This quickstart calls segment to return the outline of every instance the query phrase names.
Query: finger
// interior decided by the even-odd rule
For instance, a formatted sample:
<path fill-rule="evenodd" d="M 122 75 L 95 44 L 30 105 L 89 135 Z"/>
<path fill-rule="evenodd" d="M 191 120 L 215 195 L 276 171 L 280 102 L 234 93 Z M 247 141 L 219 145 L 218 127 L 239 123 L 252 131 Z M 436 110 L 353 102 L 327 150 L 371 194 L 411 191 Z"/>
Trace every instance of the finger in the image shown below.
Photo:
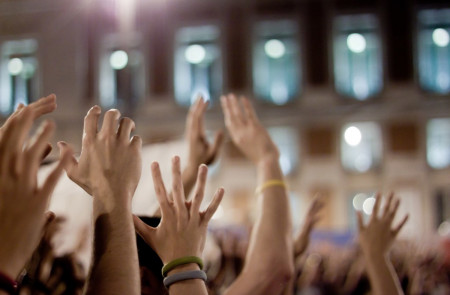
<path fill-rule="evenodd" d="M 41 161 L 45 160 L 46 157 L 50 154 L 53 149 L 51 144 L 49 143 L 47 143 L 41 158 Z"/>
<path fill-rule="evenodd" d="M 184 192 L 182 181 L 180 165 L 180 159 L 178 156 L 174 156 L 172 160 L 172 192 L 174 200 L 175 205 L 177 208 L 177 213 L 178 213 L 180 217 L 186 217 L 185 201 Z"/>
<path fill-rule="evenodd" d="M 390 213 L 391 209 L 390 207 L 394 196 L 395 195 L 391 192 L 388 197 L 387 201 L 384 207 L 383 213 L 382 213 L 384 218 L 385 217 Z"/>
<path fill-rule="evenodd" d="M 198 169 L 197 181 L 196 182 L 194 197 L 193 197 L 191 209 L 191 215 L 194 216 L 198 213 L 202 202 L 204 197 L 204 192 L 205 188 L 208 169 L 206 165 L 200 165 Z"/>
<path fill-rule="evenodd" d="M 57 144 L 60 151 L 60 158 L 64 158 L 62 157 L 67 153 L 72 153 L 72 154 L 64 168 L 69 177 L 75 176 L 75 171 L 77 171 L 78 167 L 78 163 L 77 159 L 73 156 L 73 152 L 71 148 L 66 142 L 62 141 L 61 141 L 57 143 Z"/>
<path fill-rule="evenodd" d="M 72 153 L 69 149 L 60 159 L 57 165 L 51 172 L 48 176 L 43 185 L 40 192 L 42 198 L 44 198 L 47 202 L 51 195 L 62 173 L 64 168 L 68 163 L 72 157 Z M 47 203 L 46 201 L 45 204 Z"/>
<path fill-rule="evenodd" d="M 197 125 L 198 121 L 195 119 L 198 112 L 199 105 L 201 100 L 201 96 L 199 96 L 194 103 L 190 106 L 189 111 L 187 116 L 186 125 L 186 134 L 188 134 L 196 131 L 197 129 Z"/>
<path fill-rule="evenodd" d="M 215 134 L 215 135 L 213 143 L 210 147 L 208 154 L 208 163 L 204 163 L 208 165 L 212 163 L 216 159 L 223 142 L 224 135 L 222 131 L 220 131 Z"/>
<path fill-rule="evenodd" d="M 408 213 L 399 224 L 395 227 L 394 228 L 392 231 L 392 232 L 394 236 L 395 237 L 403 227 L 406 223 L 409 217 Z"/>
<path fill-rule="evenodd" d="M 228 101 L 230 108 L 231 114 L 231 118 L 235 124 L 243 124 L 245 121 L 245 119 L 241 110 L 241 108 L 239 102 L 234 94 L 231 94 L 226 97 L 228 97 Z"/>
<path fill-rule="evenodd" d="M 378 218 L 378 214 L 382 197 L 381 193 L 377 193 L 375 198 L 375 202 L 372 213 L 372 217 L 370 218 Z"/>
<path fill-rule="evenodd" d="M 45 222 L 44 229 L 48 227 L 47 226 L 55 220 L 56 216 L 54 212 L 50 211 L 49 211 L 45 213 Z"/>
<path fill-rule="evenodd" d="M 22 103 L 19 103 L 19 104 L 16 109 L 16 112 L 21 110 L 26 106 Z"/>
<path fill-rule="evenodd" d="M 14 173 L 18 173 L 19 167 L 22 167 L 23 158 L 22 157 L 22 150 L 24 142 L 27 137 L 33 122 L 33 112 L 30 108 L 25 107 L 16 117 L 12 119 L 10 123 L 7 127 L 5 131 L 4 136 L 6 142 L 2 151 L 2 166 L 3 169 L 9 169 Z"/>
<path fill-rule="evenodd" d="M 41 98 L 35 102 L 32 103 L 28 106 L 33 109 L 35 113 L 34 114 L 34 119 L 38 118 L 43 115 L 49 113 L 53 112 L 56 108 L 57 107 L 56 102 L 56 95 L 54 94 L 50 94 L 49 96 Z"/>
<path fill-rule="evenodd" d="M 204 100 L 201 96 L 200 99 L 199 105 L 196 116 L 198 128 L 198 130 L 200 133 L 200 134 L 204 135 L 205 130 L 204 125 L 204 116 L 206 111 L 209 104 L 209 102 Z"/>
<path fill-rule="evenodd" d="M 153 236 L 156 231 L 156 229 L 152 228 L 153 227 L 149 226 L 137 216 L 133 214 L 133 221 L 135 229 L 136 232 L 143 238 L 145 242 L 151 246 L 154 249 L 152 241 L 153 241 Z"/>
<path fill-rule="evenodd" d="M 230 127 L 232 122 L 231 117 L 231 111 L 229 106 L 228 99 L 226 96 L 222 95 L 220 98 L 222 110 L 224 115 L 225 124 L 229 129 Z"/>
<path fill-rule="evenodd" d="M 166 190 L 162 177 L 158 162 L 153 162 L 151 166 L 152 177 L 154 185 L 154 189 L 157 197 L 157 199 L 160 205 L 162 215 L 168 210 L 169 206 Z"/>
<path fill-rule="evenodd" d="M 100 132 L 104 135 L 111 135 L 116 133 L 117 129 L 118 121 L 121 115 L 119 111 L 116 109 L 112 109 L 106 112 L 103 120 L 103 124 Z"/>
<path fill-rule="evenodd" d="M 361 211 L 356 211 L 358 227 L 359 232 L 362 232 L 364 229 L 364 225 L 362 213 Z"/>
<path fill-rule="evenodd" d="M 223 198 L 224 194 L 224 190 L 225 189 L 221 188 L 217 190 L 210 204 L 206 210 L 203 214 L 204 217 L 203 221 L 206 223 L 208 223 L 218 208 Z"/>
<path fill-rule="evenodd" d="M 243 96 L 242 95 L 241 100 L 246 118 L 254 122 L 258 122 L 259 121 L 255 111 L 253 107 L 248 98 L 247 98 Z"/>
<path fill-rule="evenodd" d="M 130 141 L 131 146 L 135 146 L 133 147 L 140 149 L 142 148 L 142 138 L 140 136 L 136 135 L 132 137 Z"/>
<path fill-rule="evenodd" d="M 42 157 L 48 145 L 48 142 L 53 134 L 55 128 L 55 124 L 49 121 L 45 121 L 41 126 L 37 134 L 33 138 L 29 146 L 25 149 L 27 163 L 23 163 L 26 167 L 27 175 L 30 181 L 36 180 L 36 174 L 41 162 Z"/>
<path fill-rule="evenodd" d="M 84 119 L 84 133 L 83 137 L 87 136 L 90 137 L 94 137 L 97 133 L 98 122 L 101 112 L 101 108 L 98 106 L 93 106 L 87 113 Z"/>
<path fill-rule="evenodd" d="M 117 134 L 118 138 L 123 141 L 130 142 L 130 138 L 131 132 L 135 129 L 135 125 L 134 121 L 127 117 L 125 117 L 120 120 L 119 128 Z"/>
<path fill-rule="evenodd" d="M 397 198 L 394 202 L 394 204 L 392 210 L 390 210 L 389 215 L 388 215 L 391 220 L 392 220 L 396 217 L 395 216 L 400 204 L 400 200 L 398 199 Z"/>

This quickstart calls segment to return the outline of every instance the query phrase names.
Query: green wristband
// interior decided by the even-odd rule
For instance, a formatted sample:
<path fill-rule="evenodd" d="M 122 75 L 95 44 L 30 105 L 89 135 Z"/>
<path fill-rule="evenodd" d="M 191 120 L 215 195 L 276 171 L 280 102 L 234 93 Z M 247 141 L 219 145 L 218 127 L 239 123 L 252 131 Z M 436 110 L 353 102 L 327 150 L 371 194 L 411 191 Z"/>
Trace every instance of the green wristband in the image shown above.
<path fill-rule="evenodd" d="M 162 271 L 162 273 L 163 277 L 167 277 L 166 276 L 170 271 L 179 266 L 182 265 L 193 263 L 197 264 L 200 268 L 201 269 L 203 269 L 203 262 L 201 258 L 194 256 L 188 256 L 184 257 L 178 258 L 170 262 L 163 266 Z"/>

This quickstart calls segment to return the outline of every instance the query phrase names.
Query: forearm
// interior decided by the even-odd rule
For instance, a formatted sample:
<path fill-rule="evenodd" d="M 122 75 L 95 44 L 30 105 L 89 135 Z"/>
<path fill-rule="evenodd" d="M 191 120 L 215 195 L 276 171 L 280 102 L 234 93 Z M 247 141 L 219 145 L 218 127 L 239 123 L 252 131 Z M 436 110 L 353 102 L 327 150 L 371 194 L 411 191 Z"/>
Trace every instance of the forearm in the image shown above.
<path fill-rule="evenodd" d="M 94 197 L 94 243 L 93 264 L 88 281 L 87 294 L 140 294 L 140 281 L 135 234 L 130 207 L 125 206 L 123 207 L 107 208 L 99 201 Z"/>
<path fill-rule="evenodd" d="M 387 294 L 398 295 L 403 294 L 403 290 L 402 290 L 394 268 L 388 257 L 384 255 L 372 255 L 364 253 L 364 257 L 366 262 L 366 267 L 370 282 L 372 290 L 372 294 L 377 295 L 382 295 Z"/>
<path fill-rule="evenodd" d="M 293 254 L 292 243 L 291 222 L 288 195 L 285 187 L 281 186 L 272 186 L 264 189 L 258 196 L 258 212 L 256 221 L 251 235 L 249 247 L 244 268 L 244 271 L 250 267 L 254 268 L 264 276 L 266 271 L 277 276 L 273 280 L 286 282 L 293 270 Z M 276 156 L 271 156 L 264 159 L 257 164 L 257 169 L 258 187 L 269 180 L 283 180 L 283 176 Z"/>

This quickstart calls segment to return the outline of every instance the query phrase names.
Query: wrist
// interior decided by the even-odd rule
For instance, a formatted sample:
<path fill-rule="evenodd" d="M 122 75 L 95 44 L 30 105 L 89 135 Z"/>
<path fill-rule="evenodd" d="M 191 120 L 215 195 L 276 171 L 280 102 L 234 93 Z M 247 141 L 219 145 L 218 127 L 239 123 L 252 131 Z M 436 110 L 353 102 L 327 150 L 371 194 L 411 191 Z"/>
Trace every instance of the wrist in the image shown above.
<path fill-rule="evenodd" d="M 108 194 L 101 193 L 103 194 L 93 194 L 93 198 L 94 212 L 101 213 L 101 214 L 106 213 L 131 213 L 131 197 L 127 194 L 120 194 L 116 193 Z"/>
<path fill-rule="evenodd" d="M 261 168 L 270 167 L 274 165 L 279 165 L 279 154 L 277 153 L 267 153 L 262 157 L 257 160 L 256 165 Z"/>

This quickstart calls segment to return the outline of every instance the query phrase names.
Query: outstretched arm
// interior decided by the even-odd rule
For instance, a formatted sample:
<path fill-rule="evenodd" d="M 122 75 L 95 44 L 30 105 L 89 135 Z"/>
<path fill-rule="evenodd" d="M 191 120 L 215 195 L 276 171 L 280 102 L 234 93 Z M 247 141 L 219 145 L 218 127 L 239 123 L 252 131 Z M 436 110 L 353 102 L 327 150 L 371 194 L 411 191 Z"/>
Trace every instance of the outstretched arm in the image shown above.
<path fill-rule="evenodd" d="M 408 219 L 408 215 L 405 216 L 398 226 L 392 229 L 392 224 L 400 202 L 392 193 L 389 196 L 383 212 L 380 217 L 378 215 L 382 196 L 378 193 L 370 221 L 368 224 L 364 225 L 361 211 L 357 212 L 359 231 L 359 242 L 366 264 L 368 274 L 372 289 L 374 295 L 395 294 L 403 294 L 397 275 L 388 256 L 389 250 L 395 238 Z"/>
<path fill-rule="evenodd" d="M 37 174 L 47 143 L 54 131 L 55 126 L 53 122 L 45 121 L 31 139 L 28 139 L 28 134 L 37 115 L 32 107 L 23 107 L 12 116 L 2 128 L 2 134 L 0 138 L 0 273 L 14 281 L 37 246 L 42 235 L 42 230 L 46 220 L 45 213 L 52 193 L 63 170 L 63 166 L 67 164 L 70 156 L 70 151 L 63 153 L 59 162 L 46 179 L 41 187 L 38 187 Z"/>
<path fill-rule="evenodd" d="M 211 144 L 207 138 L 205 133 L 204 120 L 205 113 L 209 104 L 208 101 L 204 101 L 203 97 L 199 97 L 190 109 L 186 121 L 186 127 L 185 136 L 188 142 L 189 148 L 187 165 L 182 174 L 183 185 L 186 197 L 188 197 L 194 186 L 197 174 L 198 167 L 202 164 L 209 165 L 213 163 L 217 159 L 223 138 L 223 133 L 220 131 L 215 134 L 214 140 Z"/>
<path fill-rule="evenodd" d="M 87 287 L 87 294 L 140 294 L 140 286 L 136 243 L 131 211 L 131 201 L 140 178 L 141 170 L 141 139 L 137 135 L 130 139 L 130 134 L 134 128 L 134 122 L 128 118 L 124 118 L 119 122 L 120 114 L 118 110 L 109 110 L 105 114 L 101 130 L 97 132 L 97 125 L 101 110 L 97 105 L 90 109 L 85 118 L 82 148 L 79 162 L 73 157 L 71 165 L 67 170 L 68 176 L 93 196 L 94 246 L 93 260 Z M 67 144 L 60 142 L 59 146 L 63 152 L 67 148 Z"/>
<path fill-rule="evenodd" d="M 235 145 L 253 162 L 257 170 L 257 182 L 260 189 L 257 193 L 257 218 L 251 236 L 243 270 L 237 279 L 227 290 L 225 294 L 279 294 L 283 291 L 293 272 L 293 246 L 291 229 L 292 229 L 288 197 L 282 172 L 279 165 L 279 151 L 271 139 L 267 131 L 260 123 L 250 103 L 247 98 L 243 98 L 239 101 L 233 94 L 221 98 L 222 107 L 225 117 L 225 124 Z"/>
<path fill-rule="evenodd" d="M 186 201 L 181 179 L 180 162 L 179 157 L 174 157 L 172 163 L 172 176 L 173 181 L 172 186 L 173 200 L 167 194 L 160 172 L 159 166 L 156 162 L 152 164 L 152 174 L 157 198 L 161 208 L 162 217 L 160 223 L 157 228 L 153 228 L 147 225 L 137 217 L 133 216 L 136 230 L 139 234 L 157 253 L 165 265 L 174 260 L 185 257 L 201 257 L 204 248 L 208 223 L 217 209 L 222 199 L 224 193 L 224 189 L 219 189 L 216 193 L 209 207 L 203 213 L 199 210 L 204 196 L 204 192 L 207 174 L 207 168 L 204 164 L 199 167 L 194 197 L 191 203 Z M 171 295 L 194 294 L 208 294 L 205 283 L 199 279 L 187 279 L 189 280 L 179 281 L 169 286 L 169 292 Z M 187 273 L 193 271 L 198 274 L 200 273 L 200 267 L 194 263 L 188 263 L 174 268 L 167 273 L 167 278 Z"/>

